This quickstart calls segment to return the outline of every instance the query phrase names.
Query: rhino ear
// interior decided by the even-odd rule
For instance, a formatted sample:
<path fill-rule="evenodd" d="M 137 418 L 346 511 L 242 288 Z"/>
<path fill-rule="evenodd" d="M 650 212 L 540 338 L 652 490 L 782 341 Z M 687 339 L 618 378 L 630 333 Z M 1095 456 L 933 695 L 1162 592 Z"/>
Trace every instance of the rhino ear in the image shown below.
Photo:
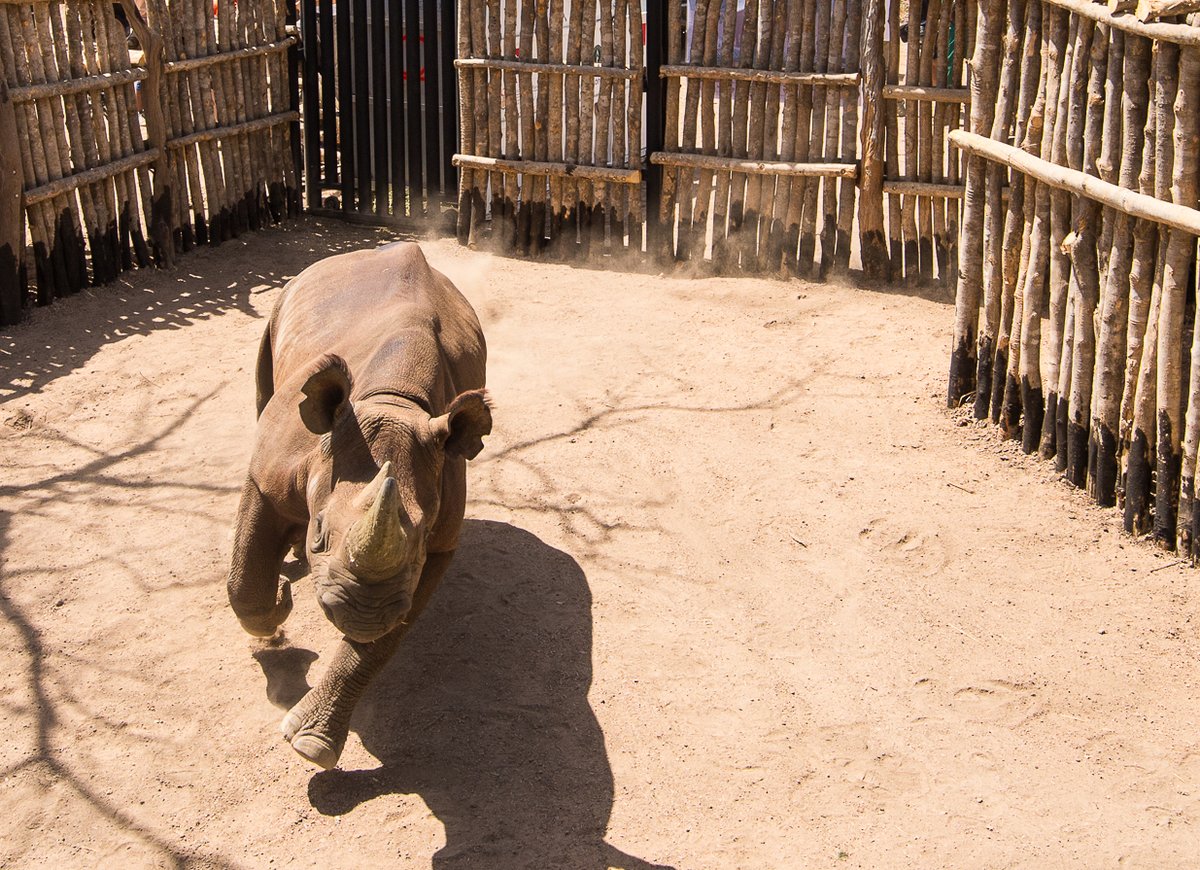
<path fill-rule="evenodd" d="M 348 402 L 351 389 L 351 380 L 349 370 L 344 360 L 339 356 L 330 354 L 324 357 L 315 365 L 315 371 L 310 375 L 302 388 L 304 399 L 300 402 L 299 411 L 303 423 L 313 434 L 324 434 L 330 431 L 338 413 Z"/>
<path fill-rule="evenodd" d="M 446 453 L 472 459 L 483 449 L 482 438 L 491 432 L 492 420 L 488 396 L 485 390 L 473 390 L 461 394 L 454 399 L 445 415 L 433 419 L 431 423 L 433 430 L 443 440 Z"/>

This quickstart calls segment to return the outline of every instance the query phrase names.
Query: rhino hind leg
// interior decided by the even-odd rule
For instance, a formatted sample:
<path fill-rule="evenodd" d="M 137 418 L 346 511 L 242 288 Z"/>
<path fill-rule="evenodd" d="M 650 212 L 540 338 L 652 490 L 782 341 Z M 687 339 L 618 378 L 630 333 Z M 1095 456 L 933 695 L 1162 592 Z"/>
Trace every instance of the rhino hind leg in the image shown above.
<path fill-rule="evenodd" d="M 278 516 L 251 478 L 246 480 L 238 510 L 231 567 L 227 587 L 230 604 L 245 631 L 256 637 L 271 637 L 289 616 L 293 605 L 290 584 L 281 582 L 280 572 L 285 554 L 292 542 L 293 535 L 288 523 Z"/>
<path fill-rule="evenodd" d="M 280 726 L 283 736 L 302 757 L 326 770 L 336 767 L 347 738 L 350 720 L 357 702 L 373 678 L 391 658 L 409 627 L 427 604 L 450 563 L 453 553 L 428 554 L 414 598 L 413 605 L 405 621 L 383 637 L 370 643 L 359 643 L 343 638 L 336 649 L 331 663 L 319 682 L 285 716 Z"/>

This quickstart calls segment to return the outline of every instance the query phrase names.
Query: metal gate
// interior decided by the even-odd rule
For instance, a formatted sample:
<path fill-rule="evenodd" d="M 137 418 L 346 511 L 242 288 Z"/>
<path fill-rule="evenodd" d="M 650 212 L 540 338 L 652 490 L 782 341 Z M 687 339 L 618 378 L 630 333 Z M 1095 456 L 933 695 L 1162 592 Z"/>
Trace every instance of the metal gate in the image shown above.
<path fill-rule="evenodd" d="M 444 205 L 453 203 L 457 195 L 457 172 L 450 162 L 458 140 L 457 89 L 453 65 L 455 50 L 455 0 L 301 0 L 301 18 L 306 207 L 312 212 L 365 217 L 385 222 L 439 217 Z"/>

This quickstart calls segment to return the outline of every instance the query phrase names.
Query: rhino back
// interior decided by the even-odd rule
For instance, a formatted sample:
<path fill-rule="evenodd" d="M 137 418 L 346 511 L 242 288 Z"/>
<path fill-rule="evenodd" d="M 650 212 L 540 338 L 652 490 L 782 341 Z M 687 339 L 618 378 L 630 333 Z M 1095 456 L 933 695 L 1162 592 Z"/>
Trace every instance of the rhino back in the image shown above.
<path fill-rule="evenodd" d="M 339 354 L 349 365 L 354 381 L 353 395 L 360 396 L 379 389 L 396 389 L 421 395 L 438 414 L 459 391 L 484 387 L 486 350 L 480 326 L 471 305 L 445 276 L 431 268 L 417 244 L 399 243 L 372 250 L 355 252 L 329 258 L 307 268 L 288 285 L 272 317 L 271 332 L 274 383 L 277 389 L 303 374 L 316 358 L 329 353 Z"/>

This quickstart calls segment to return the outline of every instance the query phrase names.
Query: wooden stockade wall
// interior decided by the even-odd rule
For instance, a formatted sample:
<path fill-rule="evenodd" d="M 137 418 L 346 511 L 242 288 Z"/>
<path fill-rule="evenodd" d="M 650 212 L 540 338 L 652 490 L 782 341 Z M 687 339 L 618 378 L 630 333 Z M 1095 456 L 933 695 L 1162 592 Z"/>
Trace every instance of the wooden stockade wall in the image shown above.
<path fill-rule="evenodd" d="M 739 270 L 775 274 L 825 275 L 831 266 L 849 267 L 856 234 L 861 244 L 863 270 L 870 276 L 949 281 L 954 274 L 962 186 L 959 155 L 945 144 L 947 132 L 961 125 L 969 98 L 965 57 L 973 35 L 975 3 L 964 0 L 931 0 L 910 3 L 903 21 L 900 0 L 748 0 L 741 15 L 734 0 L 699 0 L 690 18 L 687 4 L 671 0 L 667 11 L 668 62 L 660 72 L 667 80 L 665 148 L 650 159 L 665 168 L 660 254 L 679 260 L 710 257 L 716 271 Z M 900 37 L 902 23 L 909 29 L 907 42 Z"/>
<path fill-rule="evenodd" d="M 1129 533 L 1150 533 L 1165 548 L 1200 557 L 1200 509 L 1194 509 L 1200 416 L 1200 325 L 1196 323 L 1197 237 L 1200 233 L 1200 26 L 1199 3 L 1156 0 L 1129 2 L 1092 3 L 1085 0 L 979 0 L 970 128 L 951 133 L 951 141 L 968 156 L 955 331 L 948 396 L 951 406 L 973 400 L 975 416 L 996 422 L 1028 452 L 1038 451 L 1101 505 L 1120 504 Z M 1161 18 L 1182 11 L 1190 17 Z"/>
<path fill-rule="evenodd" d="M 747 0 L 739 29 L 736 0 L 699 0 L 689 20 L 685 3 L 671 2 L 667 11 L 668 62 L 660 72 L 667 80 L 665 146 L 650 159 L 665 168 L 660 218 L 668 229 L 661 235 L 664 257 L 682 260 L 710 258 L 716 271 L 741 270 L 808 274 L 820 239 L 820 272 L 834 262 L 849 264 L 857 178 L 859 57 L 862 8 L 861 0 L 779 0 L 773 3 Z"/>
<path fill-rule="evenodd" d="M 461 173 L 457 235 L 464 244 L 479 244 L 486 229 L 485 220 L 490 213 L 491 243 L 503 249 L 568 258 L 628 246 L 641 251 L 645 213 L 641 152 L 642 87 L 642 20 L 639 0 L 577 0 L 568 6 L 561 0 L 459 0 L 458 61 L 460 84 L 461 150 L 452 158 Z"/>
<path fill-rule="evenodd" d="M 167 170 L 172 176 L 173 228 L 184 251 L 194 243 L 214 244 L 298 212 L 300 187 L 295 158 L 298 145 L 293 124 L 299 120 L 298 107 L 290 85 L 289 55 L 296 38 L 287 34 L 285 0 L 241 0 L 214 4 L 211 0 L 148 0 L 149 26 L 163 41 L 165 63 L 161 93 L 166 123 Z"/>
<path fill-rule="evenodd" d="M 922 26 L 920 0 L 910 2 L 903 18 L 900 2 L 888 3 L 885 104 L 886 166 L 883 190 L 886 196 L 887 227 L 892 275 L 896 278 L 951 281 L 957 277 L 958 228 L 963 191 L 960 154 L 947 143 L 948 132 L 962 126 L 970 94 L 966 86 L 967 62 L 972 49 L 977 3 L 973 0 L 930 0 L 925 7 L 925 20 Z M 902 27 L 907 28 L 908 40 L 903 44 L 898 36 Z"/>
<path fill-rule="evenodd" d="M 294 37 L 287 35 L 283 0 L 221 1 L 214 16 L 211 0 L 151 0 L 144 21 L 130 1 L 122 5 L 144 50 L 145 66 L 134 66 L 112 3 L 88 0 L 0 2 L 0 323 L 15 323 L 30 300 L 42 305 L 90 284 L 107 283 L 129 267 L 171 262 L 174 254 L 198 243 L 216 244 L 238 233 L 299 211 L 295 132 Z M 23 258 L 28 239 L 32 246 L 32 276 Z"/>
<path fill-rule="evenodd" d="M 648 252 L 664 262 L 704 263 L 718 271 L 824 275 L 831 266 L 847 267 L 861 242 L 863 268 L 869 275 L 948 280 L 953 274 L 962 190 L 959 154 L 946 145 L 945 133 L 962 125 L 968 99 L 965 58 L 975 29 L 971 0 L 929 0 L 924 27 L 918 2 L 901 22 L 900 0 L 749 0 L 741 7 L 733 0 L 651 0 L 648 18 L 648 128 L 643 140 L 641 8 L 627 1 L 508 3 L 503 0 L 468 0 L 460 4 L 459 44 L 462 129 L 459 231 L 464 241 L 477 242 L 490 224 L 500 248 L 537 253 L 550 238 L 559 254 L 586 250 L 593 239 Z M 905 22 L 913 33 L 905 49 L 898 33 Z M 641 167 L 642 147 L 650 143 L 649 167 Z"/>

